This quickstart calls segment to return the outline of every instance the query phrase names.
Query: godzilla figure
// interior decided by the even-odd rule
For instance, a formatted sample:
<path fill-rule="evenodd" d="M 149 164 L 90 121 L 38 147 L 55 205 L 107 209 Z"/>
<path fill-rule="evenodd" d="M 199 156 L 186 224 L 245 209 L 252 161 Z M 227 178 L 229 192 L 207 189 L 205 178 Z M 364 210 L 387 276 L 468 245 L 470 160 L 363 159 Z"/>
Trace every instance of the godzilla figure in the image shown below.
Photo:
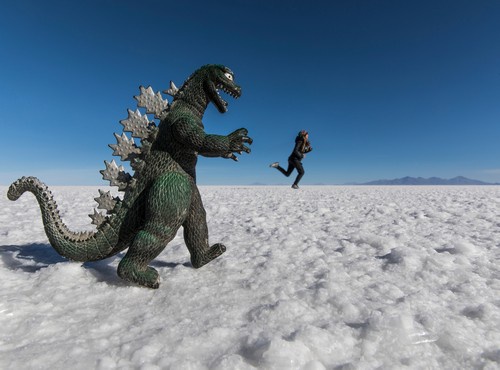
<path fill-rule="evenodd" d="M 157 271 L 148 265 L 166 246 L 175 236 L 179 228 L 183 226 L 184 240 L 190 254 L 192 267 L 199 268 L 222 254 L 227 249 L 221 244 L 209 245 L 205 210 L 196 183 L 196 171 L 197 156 L 220 157 L 237 160 L 235 153 L 251 152 L 245 144 L 253 143 L 244 127 L 226 135 L 214 135 L 205 133 L 202 118 L 209 103 L 213 103 L 220 113 L 227 112 L 227 104 L 218 93 L 222 90 L 235 98 L 241 97 L 241 88 L 235 83 L 233 72 L 227 67 L 220 65 L 205 65 L 194 72 L 179 90 L 172 81 L 166 93 L 174 97 L 172 102 L 165 101 L 160 92 L 154 93 L 151 87 L 140 87 L 141 94 L 135 97 L 139 108 L 146 108 L 145 114 L 128 110 L 128 118 L 120 121 L 124 128 L 122 135 L 114 134 L 118 143 L 109 145 L 114 150 L 113 154 L 130 163 L 135 175 L 127 174 L 123 166 L 118 166 L 115 161 L 105 161 L 106 169 L 101 171 L 104 179 L 124 193 L 123 200 L 99 189 L 98 209 L 105 209 L 107 214 L 102 214 L 96 208 L 90 217 L 98 229 L 94 232 L 75 233 L 69 230 L 62 221 L 52 195 L 47 186 L 34 177 L 24 177 L 11 184 L 7 195 L 10 200 L 16 200 L 26 191 L 34 194 L 40 206 L 45 231 L 51 244 L 60 255 L 75 261 L 96 261 L 110 257 L 128 248 L 118 267 L 117 273 L 123 279 L 150 288 L 158 288 L 160 279 Z M 159 124 L 149 120 L 147 114 L 154 114 Z M 136 143 L 134 138 L 140 139 L 140 144 Z M 130 138 L 125 132 L 131 132 Z"/>

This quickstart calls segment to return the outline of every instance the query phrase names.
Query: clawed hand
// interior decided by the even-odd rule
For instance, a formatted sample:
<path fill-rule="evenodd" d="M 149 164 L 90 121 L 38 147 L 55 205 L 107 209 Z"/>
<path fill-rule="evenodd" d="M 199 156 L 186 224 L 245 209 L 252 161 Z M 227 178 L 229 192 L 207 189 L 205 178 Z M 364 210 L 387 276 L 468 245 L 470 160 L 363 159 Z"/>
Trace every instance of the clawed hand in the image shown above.
<path fill-rule="evenodd" d="M 251 151 L 244 143 L 252 144 L 253 140 L 248 136 L 248 130 L 244 128 L 239 128 L 241 129 L 236 130 L 230 134 L 228 136 L 230 143 L 230 152 L 226 153 L 223 157 L 232 159 L 238 162 L 238 159 L 234 153 L 242 154 L 242 152 L 250 153 Z"/>

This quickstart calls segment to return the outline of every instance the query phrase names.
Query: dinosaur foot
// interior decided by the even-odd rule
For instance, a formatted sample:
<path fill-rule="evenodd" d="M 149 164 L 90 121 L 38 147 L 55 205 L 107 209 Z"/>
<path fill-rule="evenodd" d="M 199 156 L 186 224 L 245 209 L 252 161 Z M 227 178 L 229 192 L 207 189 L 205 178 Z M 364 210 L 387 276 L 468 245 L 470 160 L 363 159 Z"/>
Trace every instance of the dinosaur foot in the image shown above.
<path fill-rule="evenodd" d="M 193 267 L 195 268 L 199 268 L 216 258 L 222 254 L 226 251 L 226 247 L 222 244 L 218 243 L 216 244 L 215 244 L 203 253 L 191 257 L 191 262 Z"/>
<path fill-rule="evenodd" d="M 159 287 L 160 279 L 157 270 L 153 268 L 148 266 L 146 270 L 141 271 L 136 269 L 131 268 L 130 265 L 127 268 L 119 266 L 118 271 L 118 275 L 123 279 L 130 282 L 149 288 L 156 289 Z"/>

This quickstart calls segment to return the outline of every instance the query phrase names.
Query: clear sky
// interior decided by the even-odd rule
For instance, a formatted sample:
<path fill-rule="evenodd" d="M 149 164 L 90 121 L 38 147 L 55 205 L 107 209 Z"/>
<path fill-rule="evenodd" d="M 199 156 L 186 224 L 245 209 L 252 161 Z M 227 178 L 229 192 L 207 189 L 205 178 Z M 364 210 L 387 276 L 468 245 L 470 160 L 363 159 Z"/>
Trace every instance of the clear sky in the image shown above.
<path fill-rule="evenodd" d="M 411 176 L 451 178 L 458 175 L 500 183 L 500 1 L 384 1 L 314 1 L 231 0 L 191 1 L 146 0 L 140 1 L 15 1 L 4 2 L 0 16 L 0 121 L 3 137 L 0 153 L 0 184 L 7 185 L 22 175 L 35 175 L 50 185 L 105 185 L 98 170 L 105 168 L 103 161 L 115 158 L 107 144 L 115 142 L 113 132 L 122 133 L 121 119 L 127 118 L 127 108 L 135 109 L 140 84 L 165 91 L 171 79 L 179 86 L 195 69 L 210 62 L 230 66 L 244 93 L 238 101 L 228 96 L 229 112 L 221 116 L 212 105 L 205 115 L 204 126 L 209 133 L 227 134 L 239 127 L 247 127 L 254 142 L 251 155 L 242 154 L 238 163 L 226 159 L 200 158 L 197 169 L 199 184 L 289 184 L 293 182 L 267 166 L 276 160 L 286 165 L 297 131 L 307 129 L 314 149 L 303 162 L 306 172 L 301 184 L 339 184 Z"/>

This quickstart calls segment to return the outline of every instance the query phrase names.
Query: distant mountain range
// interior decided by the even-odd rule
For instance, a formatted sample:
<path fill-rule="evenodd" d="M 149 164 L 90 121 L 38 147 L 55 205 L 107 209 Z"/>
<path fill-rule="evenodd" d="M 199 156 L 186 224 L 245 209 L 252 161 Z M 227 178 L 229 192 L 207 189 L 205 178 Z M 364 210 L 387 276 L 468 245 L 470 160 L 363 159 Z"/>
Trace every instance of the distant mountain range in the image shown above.
<path fill-rule="evenodd" d="M 395 179 L 385 179 L 372 181 L 364 183 L 356 183 L 352 182 L 343 184 L 344 185 L 500 185 L 500 183 L 490 183 L 459 176 L 449 179 L 445 179 L 437 177 L 424 178 L 420 177 L 412 177 L 406 176 L 406 177 Z M 269 184 L 259 182 L 250 183 L 251 186 L 264 186 Z M 275 184 L 272 186 L 288 186 L 288 184 L 282 183 Z M 328 185 L 323 183 L 314 183 L 313 185 Z"/>
<path fill-rule="evenodd" d="M 427 178 L 417 177 L 407 177 L 402 178 L 389 180 L 378 180 L 360 184 L 358 185 L 500 185 L 499 183 L 489 183 L 477 180 L 470 179 L 462 176 L 458 176 L 450 179 L 444 179 L 436 177 Z"/>

